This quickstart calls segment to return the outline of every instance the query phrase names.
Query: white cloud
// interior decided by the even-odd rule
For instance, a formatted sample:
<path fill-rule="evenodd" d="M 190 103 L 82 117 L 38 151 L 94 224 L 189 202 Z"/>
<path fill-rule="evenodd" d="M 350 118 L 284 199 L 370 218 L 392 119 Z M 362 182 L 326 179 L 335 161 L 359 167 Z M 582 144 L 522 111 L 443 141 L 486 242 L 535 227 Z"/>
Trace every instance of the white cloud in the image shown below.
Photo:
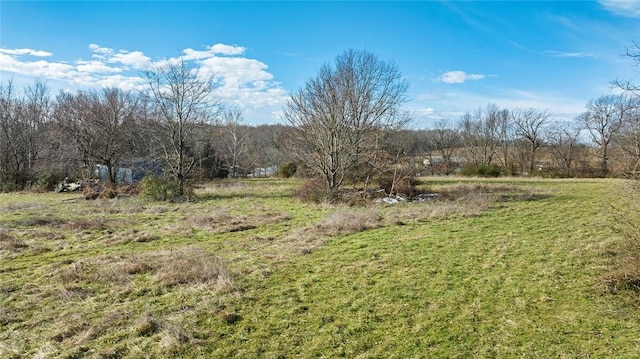
<path fill-rule="evenodd" d="M 108 62 L 113 63 L 120 63 L 127 66 L 130 66 L 134 69 L 142 69 L 151 62 L 151 59 L 139 51 L 129 52 L 124 51 L 119 53 L 115 54 L 108 59 Z"/>
<path fill-rule="evenodd" d="M 208 48 L 215 53 L 219 54 L 228 55 L 239 55 L 244 53 L 246 49 L 243 47 L 226 45 L 224 44 L 216 44 Z"/>
<path fill-rule="evenodd" d="M 484 79 L 487 76 L 480 74 L 469 74 L 464 71 L 449 71 L 440 76 L 439 79 L 440 81 L 445 83 L 452 84 L 463 83 L 467 81 L 475 81 Z"/>
<path fill-rule="evenodd" d="M 598 55 L 593 53 L 581 52 L 570 52 L 556 51 L 548 50 L 550 51 L 545 51 L 544 53 L 550 56 L 564 58 L 576 58 L 593 57 L 597 57 Z"/>
<path fill-rule="evenodd" d="M 26 55 L 38 57 L 48 57 L 52 56 L 52 53 L 40 50 L 26 49 L 27 48 L 19 49 L 12 49 L 0 48 L 0 53 L 3 53 L 9 55 Z"/>
<path fill-rule="evenodd" d="M 603 7 L 603 8 L 612 13 L 620 16 L 640 18 L 640 0 L 600 0 L 599 2 Z"/>
<path fill-rule="evenodd" d="M 90 48 L 92 52 L 104 55 L 109 55 L 113 53 L 113 50 L 109 48 L 101 47 L 99 45 L 95 44 L 90 44 L 89 47 Z M 99 57 L 102 55 L 95 55 L 94 53 L 93 57 Z"/>
<path fill-rule="evenodd" d="M 214 57 L 219 54 L 222 55 L 240 55 L 244 53 L 246 49 L 244 47 L 234 46 L 222 44 L 214 44 L 216 45 L 206 47 L 207 50 L 202 51 L 196 50 L 189 48 L 183 50 L 183 54 L 182 58 L 186 60 L 199 60 Z"/>
<path fill-rule="evenodd" d="M 144 88 L 144 82 L 137 71 L 151 65 L 160 66 L 169 62 L 181 60 L 192 62 L 204 73 L 214 73 L 219 81 L 220 87 L 214 92 L 226 102 L 237 106 L 244 111 L 247 121 L 275 122 L 279 119 L 272 116 L 278 111 L 288 96 L 287 91 L 276 81 L 264 62 L 243 56 L 245 51 L 244 47 L 221 44 L 207 46 L 202 50 L 186 49 L 177 57 L 161 59 L 152 59 L 141 51 L 133 51 L 104 47 L 93 43 L 88 46 L 90 59 L 62 60 L 53 61 L 42 59 L 35 60 L 28 56 L 45 57 L 52 55 L 48 51 L 27 49 L 10 49 L 0 48 L 0 73 L 7 73 L 56 81 L 66 88 L 72 87 L 77 89 L 86 88 L 117 87 L 127 90 Z"/>
<path fill-rule="evenodd" d="M 91 61 L 86 61 L 78 60 L 77 63 L 77 70 L 81 72 L 92 73 L 107 73 L 122 72 L 123 69 L 115 67 L 110 66 L 100 61 L 93 60 Z"/>

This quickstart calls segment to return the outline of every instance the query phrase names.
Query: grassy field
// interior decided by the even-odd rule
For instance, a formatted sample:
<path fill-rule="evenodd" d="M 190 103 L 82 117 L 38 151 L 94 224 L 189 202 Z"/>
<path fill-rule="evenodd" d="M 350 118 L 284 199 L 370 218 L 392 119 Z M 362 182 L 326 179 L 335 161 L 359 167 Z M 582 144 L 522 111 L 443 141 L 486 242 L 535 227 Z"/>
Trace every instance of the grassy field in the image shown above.
<path fill-rule="evenodd" d="M 152 203 L 133 198 L 85 201 L 77 194 L 0 194 L 0 358 L 136 358 L 195 357 L 288 358 L 313 357 L 382 358 L 512 358 L 637 357 L 640 350 L 640 310 L 634 293 L 608 291 L 601 278 L 613 268 L 615 247 L 622 237 L 612 224 L 617 214 L 629 211 L 622 191 L 624 180 L 547 180 L 507 179 L 487 180 L 423 178 L 422 187 L 441 194 L 438 199 L 394 205 L 345 206 L 302 203 L 292 197 L 292 191 L 301 182 L 286 180 L 255 180 L 206 184 L 197 190 L 199 200 L 189 203 Z"/>

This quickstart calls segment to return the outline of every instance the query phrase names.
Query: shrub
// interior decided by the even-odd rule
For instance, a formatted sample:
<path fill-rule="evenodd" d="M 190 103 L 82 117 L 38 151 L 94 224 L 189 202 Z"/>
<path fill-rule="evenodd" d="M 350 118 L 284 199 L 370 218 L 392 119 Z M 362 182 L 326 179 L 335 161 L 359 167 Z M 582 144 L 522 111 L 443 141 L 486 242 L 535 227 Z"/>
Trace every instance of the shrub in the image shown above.
<path fill-rule="evenodd" d="M 416 188 L 421 182 L 414 177 L 407 175 L 398 176 L 394 178 L 394 176 L 388 175 L 377 177 L 377 179 L 380 189 L 384 190 L 386 194 L 393 195 L 401 195 L 405 196 L 414 197 L 421 192 Z"/>
<path fill-rule="evenodd" d="M 291 161 L 292 162 L 287 162 L 283 164 L 279 167 L 279 173 L 280 177 L 286 178 L 290 178 L 294 176 L 295 176 L 296 172 L 297 172 L 298 168 L 297 164 L 295 162 Z"/>
<path fill-rule="evenodd" d="M 194 195 L 193 188 L 185 185 L 183 197 L 179 195 L 179 185 L 175 182 L 165 178 L 155 177 L 145 177 L 140 184 L 139 191 L 139 195 L 141 198 L 153 201 L 178 201 L 184 199 L 191 199 Z"/>
<path fill-rule="evenodd" d="M 470 176 L 493 177 L 499 177 L 502 172 L 502 168 L 499 166 L 494 164 L 490 165 L 481 165 L 467 164 L 462 167 L 461 175 L 466 176 Z"/>
<path fill-rule="evenodd" d="M 336 196 L 327 186 L 325 182 L 322 178 L 314 178 L 304 183 L 300 188 L 295 191 L 295 195 L 299 198 L 304 201 L 316 203 L 330 202 L 334 200 Z"/>
<path fill-rule="evenodd" d="M 2 193 L 8 193 L 18 191 L 19 188 L 18 185 L 12 182 L 3 182 L 0 187 Z"/>
<path fill-rule="evenodd" d="M 49 174 L 43 175 L 39 177 L 36 182 L 36 187 L 42 190 L 48 191 L 52 191 L 56 189 L 57 185 L 64 179 L 64 176 L 51 173 Z"/>

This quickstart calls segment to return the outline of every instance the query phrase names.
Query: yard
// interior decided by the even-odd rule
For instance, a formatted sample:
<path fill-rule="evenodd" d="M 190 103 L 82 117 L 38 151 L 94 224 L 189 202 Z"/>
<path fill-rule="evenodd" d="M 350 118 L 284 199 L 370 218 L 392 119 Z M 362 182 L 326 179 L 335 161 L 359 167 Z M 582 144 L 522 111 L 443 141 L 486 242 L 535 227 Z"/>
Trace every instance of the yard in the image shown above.
<path fill-rule="evenodd" d="M 276 179 L 209 183 L 197 188 L 198 200 L 187 203 L 146 202 L 133 197 L 87 201 L 72 193 L 24 193 L 0 194 L 0 357 L 138 358 L 143 357 L 295 358 L 302 357 L 394 358 L 427 357 L 527 358 L 636 357 L 640 349 L 640 309 L 634 292 L 608 290 L 602 279 L 616 263 L 615 249 L 623 234 L 614 229 L 617 216 L 631 211 L 624 192 L 626 181 L 605 179 L 577 180 L 424 178 L 420 186 L 440 195 L 424 202 L 348 206 L 299 202 L 291 193 L 302 182 Z"/>

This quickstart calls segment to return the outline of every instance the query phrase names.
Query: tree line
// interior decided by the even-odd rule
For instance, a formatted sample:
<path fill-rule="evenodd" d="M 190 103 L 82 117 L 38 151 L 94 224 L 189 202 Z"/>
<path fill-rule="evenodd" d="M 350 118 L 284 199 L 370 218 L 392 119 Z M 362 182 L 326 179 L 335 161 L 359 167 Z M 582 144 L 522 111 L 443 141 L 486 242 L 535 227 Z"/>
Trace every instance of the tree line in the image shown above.
<path fill-rule="evenodd" d="M 613 82 L 625 92 L 618 95 L 603 95 L 586 103 L 584 112 L 571 121 L 553 119 L 546 110 L 531 108 L 503 109 L 494 104 L 468 112 L 458 119 L 440 119 L 427 129 L 408 129 L 413 116 L 402 107 L 407 101 L 408 84 L 394 63 L 380 60 L 375 54 L 366 51 L 348 50 L 326 65 L 299 90 L 293 93 L 283 108 L 283 125 L 247 126 L 241 111 L 224 103 L 215 93 L 220 81 L 213 74 L 204 73 L 192 63 L 179 60 L 149 67 L 140 74 L 146 83 L 145 91 L 127 91 L 114 87 L 51 95 L 45 83 L 39 80 L 19 90 L 10 81 L 0 84 L 0 188 L 4 191 L 36 186 L 49 187 L 65 178 L 90 178 L 96 176 L 96 164 L 106 169 L 108 183 L 116 183 L 118 168 L 135 164 L 149 170 L 155 166 L 177 183 L 181 194 L 187 180 L 271 174 L 274 168 L 286 166 L 288 175 L 296 168 L 301 175 L 321 178 L 327 188 L 336 189 L 346 181 L 358 181 L 367 185 L 375 178 L 384 175 L 401 178 L 411 171 L 446 175 L 457 172 L 478 175 L 529 175 L 543 173 L 559 176 L 636 176 L 640 170 L 640 103 L 633 82 Z M 627 54 L 638 62 L 639 48 L 635 46 Z"/>
<path fill-rule="evenodd" d="M 74 180 L 97 177 L 96 166 L 102 166 L 107 171 L 106 182 L 115 184 L 118 168 L 136 165 L 143 171 L 154 171 L 160 166 L 162 174 L 176 180 L 182 193 L 185 181 L 192 178 L 205 179 L 247 175 L 259 168 L 269 168 L 283 161 L 283 153 L 277 146 L 277 138 L 284 127 L 279 125 L 245 126 L 239 110 L 224 104 L 213 94 L 217 86 L 214 76 L 201 74 L 193 64 L 180 61 L 148 69 L 143 75 L 148 85 L 148 91 L 126 91 L 115 87 L 74 92 L 61 92 L 53 97 L 44 82 L 38 80 L 20 91 L 11 81 L 0 84 L 0 188 L 5 191 L 17 190 L 32 186 L 50 188 L 66 178 Z"/>

